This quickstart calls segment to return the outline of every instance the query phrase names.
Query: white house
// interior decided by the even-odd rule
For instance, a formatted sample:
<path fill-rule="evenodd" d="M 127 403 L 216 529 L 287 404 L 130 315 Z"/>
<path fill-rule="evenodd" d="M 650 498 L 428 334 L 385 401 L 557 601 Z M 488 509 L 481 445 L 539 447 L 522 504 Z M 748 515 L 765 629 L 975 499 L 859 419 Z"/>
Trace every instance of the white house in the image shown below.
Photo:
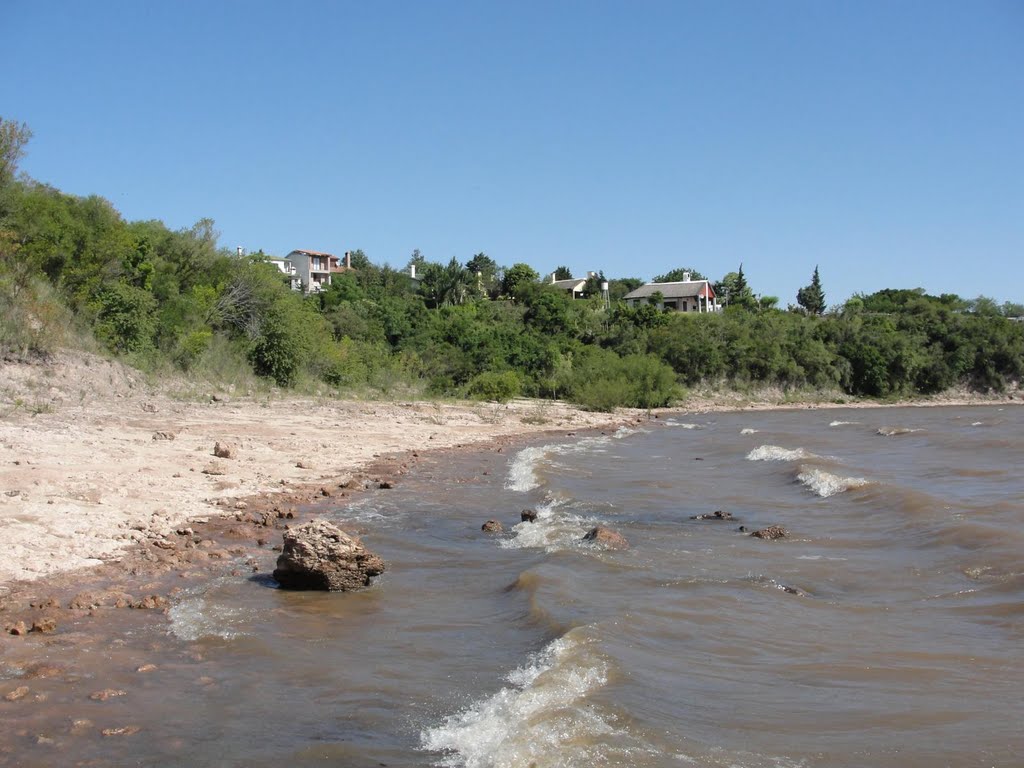
<path fill-rule="evenodd" d="M 714 292 L 708 280 L 687 280 L 682 281 L 659 283 L 654 282 L 648 283 L 627 294 L 623 298 L 630 307 L 650 303 L 659 295 L 658 308 L 665 308 L 680 312 L 716 312 L 721 310 Z"/>
<path fill-rule="evenodd" d="M 323 290 L 331 284 L 331 275 L 352 270 L 350 253 L 346 252 L 342 260 L 333 254 L 310 250 L 299 249 L 291 252 L 284 258 L 292 267 L 302 290 L 307 294 Z"/>
<path fill-rule="evenodd" d="M 267 263 L 274 265 L 288 279 L 289 287 L 293 290 L 301 290 L 302 286 L 301 280 L 298 276 L 297 271 L 294 265 L 290 260 L 283 258 L 268 258 Z"/>
<path fill-rule="evenodd" d="M 549 278 L 549 285 L 555 288 L 568 292 L 572 299 L 582 298 L 585 288 L 587 279 L 582 278 L 556 279 L 556 272 L 552 272 Z M 596 273 L 590 272 L 588 276 L 596 276 Z"/>

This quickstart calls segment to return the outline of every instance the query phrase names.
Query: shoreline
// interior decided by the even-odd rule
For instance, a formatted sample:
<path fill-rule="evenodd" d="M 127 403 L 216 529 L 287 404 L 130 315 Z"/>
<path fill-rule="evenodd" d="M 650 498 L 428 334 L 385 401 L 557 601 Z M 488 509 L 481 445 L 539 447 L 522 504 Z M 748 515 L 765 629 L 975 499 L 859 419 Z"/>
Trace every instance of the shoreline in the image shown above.
<path fill-rule="evenodd" d="M 24 391 L 33 391 L 33 379 L 43 378 L 51 409 L 6 413 L 0 399 L 0 541 L 10 558 L 0 566 L 0 621 L 5 629 L 15 622 L 49 618 L 65 605 L 88 611 L 98 607 L 162 607 L 170 591 L 195 579 L 255 568 L 273 554 L 284 527 L 316 514 L 318 503 L 389 489 L 422 458 L 450 450 L 499 450 L 545 436 L 575 435 L 660 419 L 662 415 L 777 410 L 1022 405 L 1016 397 L 946 397 L 906 402 L 772 402 L 739 395 L 697 396 L 676 408 L 589 413 L 558 402 L 518 400 L 508 404 L 350 401 L 299 397 L 270 401 L 213 395 L 205 402 L 183 402 L 139 384 L 130 369 L 97 358 L 58 366 L 0 365 Z M 102 594 L 70 594 L 85 584 Z M 217 442 L 227 449 L 228 457 L 213 456 Z"/>

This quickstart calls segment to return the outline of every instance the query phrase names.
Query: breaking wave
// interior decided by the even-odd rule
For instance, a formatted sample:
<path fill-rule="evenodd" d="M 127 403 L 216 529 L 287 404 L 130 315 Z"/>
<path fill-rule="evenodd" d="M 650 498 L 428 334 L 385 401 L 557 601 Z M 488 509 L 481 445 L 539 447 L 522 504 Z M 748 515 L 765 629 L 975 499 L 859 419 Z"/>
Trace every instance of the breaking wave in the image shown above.
<path fill-rule="evenodd" d="M 830 422 L 829 426 L 834 427 L 854 425 L 858 425 L 862 422 L 850 421 L 835 420 Z"/>
<path fill-rule="evenodd" d="M 842 477 L 817 468 L 802 468 L 797 475 L 797 480 L 820 497 L 825 498 L 856 488 L 867 486 L 870 482 L 864 478 Z"/>
<path fill-rule="evenodd" d="M 564 500 L 548 499 L 545 503 L 535 508 L 538 516 L 534 522 L 522 521 L 511 528 L 512 536 L 500 540 L 500 546 L 509 549 L 540 549 L 550 553 L 581 548 L 581 542 L 585 533 L 597 524 L 596 520 L 574 512 L 568 509 Z"/>
<path fill-rule="evenodd" d="M 752 461 L 789 461 L 814 458 L 817 458 L 816 455 L 801 448 L 791 450 L 772 445 L 763 445 L 754 449 L 747 454 L 746 459 Z"/>
<path fill-rule="evenodd" d="M 562 455 L 592 451 L 601 451 L 611 439 L 621 439 L 637 433 L 641 430 L 622 426 L 611 435 L 604 435 L 584 438 L 572 443 L 552 444 L 528 447 L 521 450 L 511 460 L 507 477 L 504 485 L 505 489 L 520 492 L 527 492 L 540 487 L 541 483 L 536 470 L 549 455 Z"/>
<path fill-rule="evenodd" d="M 704 429 L 703 425 L 694 423 L 680 422 L 672 418 L 670 418 L 665 422 L 666 426 L 670 426 L 689 430 Z"/>
<path fill-rule="evenodd" d="M 749 435 L 758 433 L 760 430 L 755 429 L 751 428 L 744 428 L 740 430 L 740 435 Z"/>
<path fill-rule="evenodd" d="M 918 428 L 894 427 L 884 426 L 877 430 L 878 435 L 889 437 L 897 436 L 914 433 L 922 432 L 925 430 Z"/>
<path fill-rule="evenodd" d="M 539 480 L 536 473 L 536 467 L 549 451 L 550 447 L 540 446 L 526 447 L 519 451 L 512 460 L 504 487 L 510 490 L 522 492 L 527 492 L 539 486 Z"/>
<path fill-rule="evenodd" d="M 436 764 L 453 768 L 509 768 L 532 765 L 582 766 L 600 764 L 605 756 L 602 741 L 618 735 L 618 731 L 600 711 L 585 701 L 587 695 L 607 684 L 609 664 L 597 655 L 586 640 L 576 639 L 577 629 L 547 645 L 525 665 L 511 672 L 505 679 L 506 685 L 497 692 L 420 734 L 422 749 L 445 754 Z"/>

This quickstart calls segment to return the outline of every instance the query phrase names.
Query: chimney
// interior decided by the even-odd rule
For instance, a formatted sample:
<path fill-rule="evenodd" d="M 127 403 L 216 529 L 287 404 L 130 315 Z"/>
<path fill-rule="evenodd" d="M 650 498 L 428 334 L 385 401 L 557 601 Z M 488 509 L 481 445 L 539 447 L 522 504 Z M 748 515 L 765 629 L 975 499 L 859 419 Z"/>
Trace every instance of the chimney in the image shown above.
<path fill-rule="evenodd" d="M 410 267 L 410 277 L 414 279 L 416 278 L 416 264 L 411 262 Z"/>
<path fill-rule="evenodd" d="M 236 248 L 237 256 L 240 257 L 244 256 L 244 250 L 242 246 L 237 246 Z"/>
<path fill-rule="evenodd" d="M 556 281 L 556 274 L 558 273 L 553 271 L 551 274 L 551 282 L 553 285 Z"/>
<path fill-rule="evenodd" d="M 691 273 L 689 272 L 684 272 L 683 275 L 683 281 L 685 282 L 689 282 L 691 278 Z"/>
<path fill-rule="evenodd" d="M 588 271 L 587 276 L 588 274 L 588 279 L 597 278 L 597 273 L 593 271 Z"/>
<path fill-rule="evenodd" d="M 344 267 L 347 269 L 351 269 L 351 252 L 346 251 L 344 255 Z"/>

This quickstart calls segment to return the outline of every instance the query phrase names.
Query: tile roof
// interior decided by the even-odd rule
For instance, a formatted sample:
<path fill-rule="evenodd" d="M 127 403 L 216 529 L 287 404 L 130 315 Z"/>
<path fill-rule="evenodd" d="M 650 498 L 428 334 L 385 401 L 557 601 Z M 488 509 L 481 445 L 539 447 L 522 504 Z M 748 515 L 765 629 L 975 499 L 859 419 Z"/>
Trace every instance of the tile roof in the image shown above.
<path fill-rule="evenodd" d="M 664 298 L 669 299 L 696 297 L 714 297 L 715 295 L 707 280 L 656 283 L 648 283 L 625 295 L 624 300 L 648 298 L 655 293 L 660 292 Z"/>

